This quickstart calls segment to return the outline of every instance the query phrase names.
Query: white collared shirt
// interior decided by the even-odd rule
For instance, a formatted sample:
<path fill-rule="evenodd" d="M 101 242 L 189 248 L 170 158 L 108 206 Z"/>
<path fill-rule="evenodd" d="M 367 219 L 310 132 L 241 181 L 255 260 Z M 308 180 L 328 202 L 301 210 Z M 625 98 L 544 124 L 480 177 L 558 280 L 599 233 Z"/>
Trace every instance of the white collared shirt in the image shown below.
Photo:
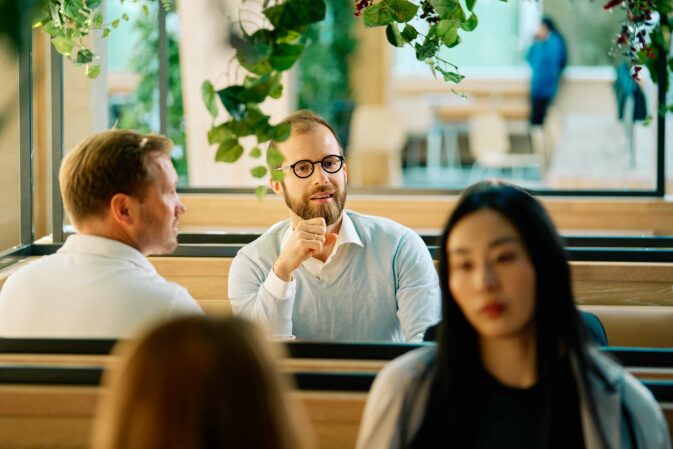
<path fill-rule="evenodd" d="M 117 241 L 95 236 L 77 234 L 69 237 L 62 247 L 56 253 L 38 260 L 22 268 L 8 278 L 0 292 L 0 337 L 118 338 L 130 336 L 155 323 L 177 315 L 203 312 L 185 288 L 165 280 L 144 255 L 134 248 Z"/>

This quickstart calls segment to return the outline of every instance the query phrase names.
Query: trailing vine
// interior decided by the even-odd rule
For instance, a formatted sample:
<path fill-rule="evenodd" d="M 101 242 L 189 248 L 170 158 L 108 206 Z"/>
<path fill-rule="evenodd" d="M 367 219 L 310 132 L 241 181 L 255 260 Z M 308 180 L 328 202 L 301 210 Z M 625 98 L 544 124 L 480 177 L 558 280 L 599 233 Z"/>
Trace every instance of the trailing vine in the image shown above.
<path fill-rule="evenodd" d="M 103 0 L 41 0 L 32 20 L 33 28 L 40 28 L 51 37 L 51 43 L 56 50 L 77 65 L 84 65 L 87 77 L 96 78 L 100 73 L 101 68 L 97 61 L 98 57 L 91 49 L 87 39 L 98 31 L 101 37 L 105 38 L 124 21 L 129 21 L 129 15 L 125 13 L 118 17 L 106 21 L 102 9 Z M 156 0 L 127 0 L 128 3 L 141 3 L 144 17 L 149 14 L 149 4 Z M 159 0 L 165 9 L 171 9 L 172 0 Z M 126 0 L 118 0 L 123 4 Z"/>
<path fill-rule="evenodd" d="M 631 73 L 636 82 L 640 80 L 643 65 L 647 67 L 654 83 L 661 83 L 660 89 L 668 92 L 670 80 L 670 74 L 673 70 L 673 57 L 669 56 L 673 26 L 673 2 L 669 0 L 608 0 L 604 5 L 605 10 L 610 11 L 619 8 L 625 12 L 625 18 L 622 27 L 615 40 L 616 54 L 626 57 L 631 65 Z M 664 78 L 660 80 L 658 63 L 665 61 L 667 67 Z M 673 110 L 673 104 L 661 106 L 660 114 Z"/>

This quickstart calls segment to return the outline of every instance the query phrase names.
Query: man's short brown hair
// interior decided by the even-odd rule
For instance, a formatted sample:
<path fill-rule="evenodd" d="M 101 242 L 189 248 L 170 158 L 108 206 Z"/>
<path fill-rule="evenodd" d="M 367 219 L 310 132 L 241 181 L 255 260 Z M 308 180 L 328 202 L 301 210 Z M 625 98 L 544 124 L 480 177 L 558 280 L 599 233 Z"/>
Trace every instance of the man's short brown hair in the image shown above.
<path fill-rule="evenodd" d="M 172 147 L 172 141 L 164 136 L 153 134 L 142 134 L 127 130 L 110 130 L 95 134 L 87 138 L 65 157 L 62 162 L 59 174 L 60 187 L 65 209 L 74 224 L 91 217 L 100 217 L 104 215 L 111 199 L 115 194 L 122 193 L 142 199 L 147 185 L 152 181 L 154 173 L 150 165 L 152 154 L 169 154 Z"/>
<path fill-rule="evenodd" d="M 293 132 L 300 134 L 308 134 L 312 132 L 320 125 L 326 127 L 334 136 L 343 155 L 343 148 L 334 128 L 321 116 L 309 110 L 298 110 L 285 118 L 278 124 L 290 124 Z M 269 144 L 269 149 L 273 148 L 277 149 L 280 142 L 271 140 Z"/>

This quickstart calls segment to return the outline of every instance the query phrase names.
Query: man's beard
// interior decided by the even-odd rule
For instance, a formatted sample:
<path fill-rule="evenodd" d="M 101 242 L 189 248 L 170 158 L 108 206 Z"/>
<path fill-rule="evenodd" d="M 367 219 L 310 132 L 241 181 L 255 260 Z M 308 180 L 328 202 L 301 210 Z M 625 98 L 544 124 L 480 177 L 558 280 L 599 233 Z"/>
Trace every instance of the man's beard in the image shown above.
<path fill-rule="evenodd" d="M 305 220 L 322 217 L 324 218 L 327 226 L 334 224 L 340 217 L 344 208 L 346 197 L 346 186 L 341 192 L 336 185 L 331 189 L 322 187 L 311 192 L 303 198 L 299 200 L 290 199 L 286 191 L 283 196 L 287 206 L 298 216 Z M 333 193 L 332 201 L 324 204 L 311 204 L 310 198 L 322 192 Z"/>

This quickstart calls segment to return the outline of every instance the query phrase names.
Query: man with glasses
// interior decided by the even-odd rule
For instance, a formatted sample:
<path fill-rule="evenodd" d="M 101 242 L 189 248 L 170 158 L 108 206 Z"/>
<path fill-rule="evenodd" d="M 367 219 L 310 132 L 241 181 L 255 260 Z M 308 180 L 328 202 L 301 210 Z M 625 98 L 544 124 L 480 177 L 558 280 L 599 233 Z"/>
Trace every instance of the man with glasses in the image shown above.
<path fill-rule="evenodd" d="M 427 327 L 440 320 L 439 281 L 430 255 L 422 239 L 411 230 L 388 219 L 363 215 L 344 209 L 346 199 L 347 169 L 340 144 L 334 130 L 324 119 L 309 111 L 297 111 L 282 122 L 292 126 L 290 138 L 283 142 L 272 142 L 269 148 L 278 150 L 286 161 L 274 169 L 284 173 L 282 181 L 271 178 L 271 187 L 285 202 L 289 210 L 290 219 L 276 224 L 259 238 L 239 251 L 229 271 L 229 296 L 234 312 L 264 323 L 271 334 L 279 338 L 290 339 L 410 341 L 420 340 Z"/>

